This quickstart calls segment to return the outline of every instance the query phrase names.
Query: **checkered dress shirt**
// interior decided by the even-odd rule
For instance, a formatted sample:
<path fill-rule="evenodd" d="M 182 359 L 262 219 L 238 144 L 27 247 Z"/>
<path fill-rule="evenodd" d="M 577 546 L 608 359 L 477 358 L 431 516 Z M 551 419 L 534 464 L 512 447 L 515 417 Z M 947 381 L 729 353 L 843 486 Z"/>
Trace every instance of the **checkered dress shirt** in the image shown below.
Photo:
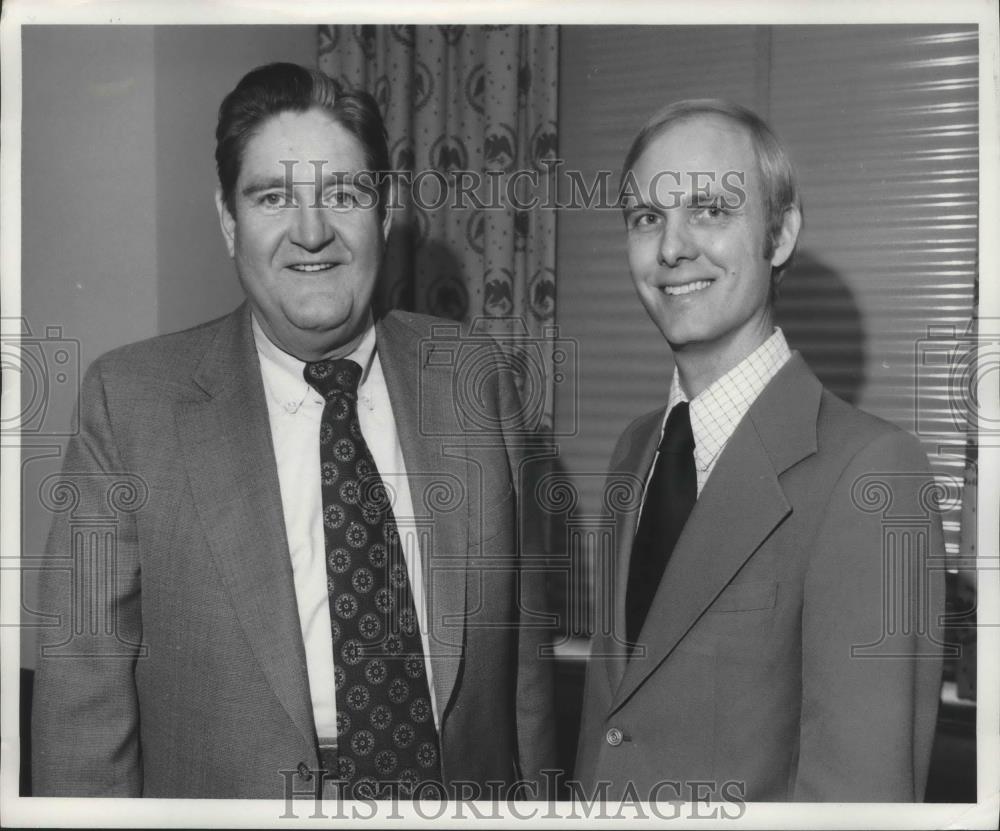
<path fill-rule="evenodd" d="M 675 367 L 669 393 L 667 409 L 661 427 L 661 436 L 670 412 L 677 403 L 689 401 L 692 430 L 695 441 L 694 457 L 697 476 L 697 491 L 700 496 L 720 454 L 749 408 L 770 381 L 790 358 L 791 353 L 781 330 L 777 327 L 773 334 L 760 346 L 739 364 L 693 399 L 688 398 L 681 385 L 678 371 Z"/>

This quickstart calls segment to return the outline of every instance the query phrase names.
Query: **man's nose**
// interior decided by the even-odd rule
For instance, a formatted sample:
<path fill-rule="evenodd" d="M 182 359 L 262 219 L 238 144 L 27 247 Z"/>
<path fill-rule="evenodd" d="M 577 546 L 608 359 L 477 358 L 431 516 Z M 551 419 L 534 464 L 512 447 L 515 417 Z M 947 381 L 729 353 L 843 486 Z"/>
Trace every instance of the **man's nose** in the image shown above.
<path fill-rule="evenodd" d="M 289 240 L 295 244 L 310 251 L 317 251 L 332 241 L 335 235 L 334 227 L 330 221 L 329 212 L 324 209 L 322 205 L 302 200 L 292 208 L 293 215 L 289 231 Z"/>
<path fill-rule="evenodd" d="M 682 216 L 672 216 L 665 219 L 662 232 L 658 257 L 660 264 L 669 267 L 675 267 L 683 260 L 696 258 L 696 250 L 688 227 Z"/>

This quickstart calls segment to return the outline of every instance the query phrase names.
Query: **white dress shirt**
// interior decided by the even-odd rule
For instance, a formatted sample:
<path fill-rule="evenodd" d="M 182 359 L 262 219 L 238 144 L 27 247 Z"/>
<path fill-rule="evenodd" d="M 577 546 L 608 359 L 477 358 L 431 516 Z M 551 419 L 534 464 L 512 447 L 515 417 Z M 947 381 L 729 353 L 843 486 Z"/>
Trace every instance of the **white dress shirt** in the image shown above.
<path fill-rule="evenodd" d="M 307 667 L 315 725 L 321 745 L 334 745 L 337 735 L 333 653 L 323 525 L 319 453 L 319 431 L 325 401 L 303 378 L 304 362 L 273 345 L 254 317 L 252 327 L 261 367 L 280 486 L 282 506 Z M 411 494 L 388 391 L 377 352 L 374 326 L 370 318 L 364 333 L 330 357 L 349 358 L 362 366 L 362 375 L 358 392 L 358 413 L 361 430 L 390 496 L 410 581 L 421 638 L 434 722 L 439 728 L 437 704 L 434 694 L 419 540 L 414 527 Z"/>
<path fill-rule="evenodd" d="M 661 427 L 661 439 L 670 412 L 676 404 L 688 401 L 691 426 L 695 444 L 694 455 L 697 479 L 697 494 L 700 495 L 721 453 L 750 407 L 770 381 L 792 356 L 780 327 L 773 334 L 753 352 L 735 367 L 691 400 L 683 389 L 676 365 L 670 387 L 667 408 Z M 655 456 L 644 485 L 647 490 L 656 460 Z"/>

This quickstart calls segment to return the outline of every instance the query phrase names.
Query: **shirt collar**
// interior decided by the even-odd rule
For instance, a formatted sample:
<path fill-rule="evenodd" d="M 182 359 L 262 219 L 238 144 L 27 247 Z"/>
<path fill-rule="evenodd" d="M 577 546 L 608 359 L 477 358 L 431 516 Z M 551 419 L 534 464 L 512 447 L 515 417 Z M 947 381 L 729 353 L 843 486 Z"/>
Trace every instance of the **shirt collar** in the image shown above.
<path fill-rule="evenodd" d="M 305 380 L 303 374 L 305 362 L 286 352 L 273 343 L 260 325 L 255 315 L 251 313 L 252 331 L 261 366 L 262 376 L 266 392 L 273 402 L 289 413 L 295 413 L 307 399 L 321 404 L 324 400 Z M 375 329 L 372 317 L 369 312 L 366 328 L 351 341 L 333 352 L 329 357 L 352 359 L 362 367 L 361 388 L 366 384 L 371 368 L 376 346 Z"/>
<path fill-rule="evenodd" d="M 777 328 L 767 340 L 735 367 L 691 400 L 683 390 L 676 365 L 672 379 L 668 399 L 667 416 L 677 403 L 689 401 L 691 425 L 695 443 L 694 455 L 696 467 L 703 471 L 709 469 L 750 407 L 772 378 L 792 356 L 781 328 Z"/>

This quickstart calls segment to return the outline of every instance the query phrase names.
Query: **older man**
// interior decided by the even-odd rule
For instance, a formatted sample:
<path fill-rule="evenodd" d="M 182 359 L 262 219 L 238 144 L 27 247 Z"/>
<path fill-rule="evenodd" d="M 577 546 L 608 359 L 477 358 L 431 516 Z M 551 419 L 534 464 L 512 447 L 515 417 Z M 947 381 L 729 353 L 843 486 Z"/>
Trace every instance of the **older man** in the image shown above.
<path fill-rule="evenodd" d="M 936 634 L 943 578 L 928 561 L 944 552 L 938 516 L 896 549 L 879 513 L 860 495 L 869 480 L 889 495 L 896 516 L 924 517 L 923 495 L 932 481 L 924 454 L 910 434 L 847 405 L 824 388 L 774 325 L 772 303 L 776 279 L 794 251 L 802 219 L 790 160 L 765 122 L 743 107 L 712 99 L 677 102 L 654 116 L 634 141 L 624 164 L 623 198 L 629 268 L 641 301 L 673 352 L 675 368 L 663 408 L 632 422 L 619 441 L 610 468 L 645 481 L 641 507 L 618 523 L 618 582 L 607 591 L 616 631 L 597 640 L 588 673 L 576 774 L 597 795 L 658 799 L 916 801 L 924 795 L 941 677 L 941 649 Z"/>
<path fill-rule="evenodd" d="M 70 443 L 63 474 L 85 514 L 124 482 L 135 498 L 121 511 L 112 555 L 105 563 L 86 557 L 67 522 L 57 521 L 49 541 L 52 567 L 42 586 L 42 606 L 64 624 L 40 644 L 34 710 L 33 775 L 38 795 L 280 798 L 296 792 L 380 797 L 391 788 L 433 797 L 461 781 L 466 798 L 492 783 L 537 777 L 549 758 L 553 726 L 547 666 L 537 659 L 538 629 L 518 632 L 520 610 L 540 608 L 528 575 L 520 586 L 516 502 L 518 406 L 510 377 L 499 358 L 479 400 L 485 415 L 470 435 L 456 405 L 456 344 L 437 342 L 431 318 L 396 311 L 374 322 L 370 306 L 389 231 L 386 136 L 375 102 L 366 93 L 343 90 L 321 73 L 287 63 L 252 70 L 222 102 L 217 129 L 218 204 L 222 233 L 248 301 L 230 315 L 202 326 L 119 349 L 93 363 L 83 387 L 80 435 Z M 76 626 L 84 603 L 107 627 Z"/>

